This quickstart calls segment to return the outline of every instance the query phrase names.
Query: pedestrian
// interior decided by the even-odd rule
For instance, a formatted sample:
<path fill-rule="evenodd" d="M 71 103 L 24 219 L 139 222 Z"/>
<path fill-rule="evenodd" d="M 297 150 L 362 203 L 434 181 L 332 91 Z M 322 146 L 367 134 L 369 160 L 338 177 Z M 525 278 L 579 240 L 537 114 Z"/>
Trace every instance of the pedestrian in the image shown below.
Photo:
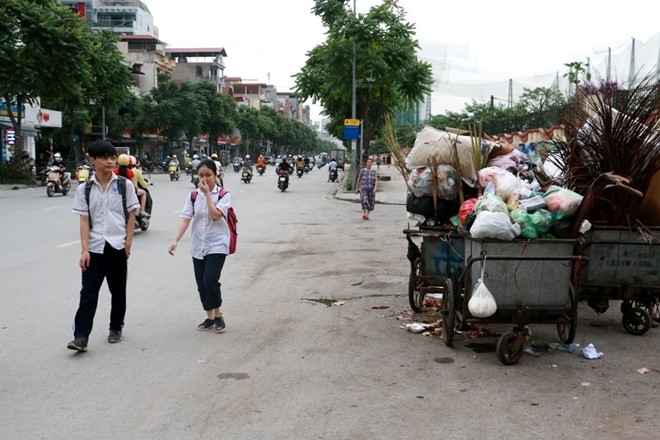
<path fill-rule="evenodd" d="M 204 159 L 198 164 L 197 171 L 199 186 L 186 199 L 181 215 L 181 219 L 169 248 L 170 255 L 174 255 L 179 241 L 193 219 L 191 234 L 191 251 L 195 278 L 200 299 L 207 318 L 197 326 L 198 330 L 202 331 L 214 328 L 217 333 L 225 331 L 225 322 L 220 309 L 222 304 L 220 276 L 226 257 L 229 252 L 230 234 L 226 218 L 227 212 L 231 204 L 231 197 L 229 193 L 219 187 L 216 183 L 217 168 L 215 162 L 210 159 Z"/>
<path fill-rule="evenodd" d="M 108 342 L 116 343 L 122 340 L 122 331 L 126 309 L 127 262 L 130 255 L 134 231 L 136 210 L 140 207 L 133 184 L 129 179 L 125 180 L 125 202 L 118 185 L 119 177 L 113 173 L 117 158 L 116 148 L 109 142 L 100 140 L 89 145 L 88 153 L 95 168 L 88 199 L 85 192 L 86 185 L 79 185 L 74 196 L 73 213 L 80 216 L 80 232 L 81 252 L 79 263 L 82 274 L 82 286 L 79 305 L 75 318 L 73 334 L 74 338 L 66 348 L 80 352 L 86 351 L 98 302 L 99 291 L 105 278 L 111 295 L 111 309 Z"/>
<path fill-rule="evenodd" d="M 381 164 L 381 158 L 379 154 L 376 159 L 377 169 L 379 169 Z"/>
<path fill-rule="evenodd" d="M 360 171 L 356 185 L 356 193 L 360 193 L 360 200 L 363 213 L 362 220 L 369 220 L 369 213 L 374 210 L 375 204 L 375 193 L 377 189 L 377 174 L 376 170 L 372 169 L 373 162 L 372 158 L 368 158 L 364 168 Z"/>

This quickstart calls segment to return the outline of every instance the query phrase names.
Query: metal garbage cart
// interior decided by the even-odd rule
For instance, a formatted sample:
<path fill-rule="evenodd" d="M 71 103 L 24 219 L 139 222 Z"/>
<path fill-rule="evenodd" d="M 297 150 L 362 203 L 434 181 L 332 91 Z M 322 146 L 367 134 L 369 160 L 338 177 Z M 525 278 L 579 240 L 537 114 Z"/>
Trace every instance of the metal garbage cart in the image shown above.
<path fill-rule="evenodd" d="M 610 300 L 621 300 L 622 324 L 626 331 L 634 335 L 641 335 L 647 332 L 651 326 L 653 320 L 660 323 L 660 227 L 649 228 L 607 227 L 595 226 L 584 234 L 580 252 L 587 257 L 583 267 L 573 269 L 580 272 L 574 279 L 579 279 L 579 297 L 586 300 L 589 306 L 599 314 L 607 310 Z"/>
<path fill-rule="evenodd" d="M 455 324 L 464 328 L 473 323 L 514 323 L 514 328 L 500 337 L 496 346 L 497 358 L 505 365 L 516 364 L 522 356 L 525 342 L 532 335 L 527 324 L 534 323 L 556 324 L 560 342 L 571 343 L 575 337 L 577 324 L 577 297 L 571 281 L 573 263 L 583 257 L 575 255 L 576 240 L 551 239 L 502 241 L 489 239 L 474 239 L 468 236 L 464 238 L 465 244 L 465 265 L 460 275 L 445 278 L 445 295 L 442 314 L 445 345 L 452 347 Z M 484 282 L 497 303 L 497 311 L 489 318 L 477 318 L 471 315 L 468 306 L 474 286 L 481 274 L 481 264 L 485 264 Z"/>
<path fill-rule="evenodd" d="M 408 288 L 409 303 L 413 311 L 420 312 L 426 295 L 430 293 L 445 293 L 445 278 L 450 277 L 456 277 L 462 272 L 465 262 L 465 251 L 464 236 L 456 231 L 438 227 L 420 225 L 417 229 L 407 229 L 403 231 L 408 241 L 408 258 L 411 264 Z M 411 237 L 422 237 L 421 247 L 413 241 Z"/>

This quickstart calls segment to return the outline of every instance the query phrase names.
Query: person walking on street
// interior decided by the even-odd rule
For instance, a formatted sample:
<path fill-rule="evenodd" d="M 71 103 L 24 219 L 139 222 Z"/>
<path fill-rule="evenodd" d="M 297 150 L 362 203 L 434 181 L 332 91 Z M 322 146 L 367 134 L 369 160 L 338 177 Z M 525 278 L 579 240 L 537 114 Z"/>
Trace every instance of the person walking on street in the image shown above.
<path fill-rule="evenodd" d="M 375 204 L 375 195 L 377 188 L 377 171 L 372 169 L 373 162 L 372 158 L 368 158 L 364 168 L 360 171 L 356 185 L 356 193 L 360 193 L 360 200 L 363 213 L 362 220 L 369 220 L 369 213 L 374 210 Z"/>
<path fill-rule="evenodd" d="M 231 195 L 216 184 L 216 175 L 217 171 L 215 162 L 210 159 L 203 159 L 197 169 L 199 180 L 199 187 L 187 197 L 180 216 L 181 220 L 177 228 L 172 242 L 169 247 L 169 254 L 174 255 L 179 241 L 193 219 L 191 234 L 191 250 L 194 273 L 198 291 L 203 308 L 206 313 L 206 319 L 197 326 L 198 330 L 202 331 L 214 328 L 219 334 L 225 330 L 225 323 L 220 308 L 222 304 L 220 276 L 226 257 L 229 252 L 230 234 L 226 218 L 228 210 L 231 205 Z"/>
<path fill-rule="evenodd" d="M 73 213 L 80 216 L 80 232 L 81 252 L 79 263 L 82 274 L 82 287 L 73 330 L 74 339 L 67 345 L 68 349 L 83 352 L 87 351 L 88 339 L 91 332 L 98 301 L 99 291 L 105 278 L 111 294 L 111 309 L 108 342 L 116 343 L 122 340 L 122 331 L 126 309 L 127 262 L 132 246 L 136 212 L 140 206 L 133 184 L 130 180 L 125 179 L 125 202 L 118 183 L 120 178 L 113 173 L 117 158 L 115 147 L 109 141 L 96 141 L 90 145 L 88 151 L 96 171 L 90 180 L 92 182 L 88 198 L 86 194 L 86 185 L 79 185 L 74 196 Z"/>

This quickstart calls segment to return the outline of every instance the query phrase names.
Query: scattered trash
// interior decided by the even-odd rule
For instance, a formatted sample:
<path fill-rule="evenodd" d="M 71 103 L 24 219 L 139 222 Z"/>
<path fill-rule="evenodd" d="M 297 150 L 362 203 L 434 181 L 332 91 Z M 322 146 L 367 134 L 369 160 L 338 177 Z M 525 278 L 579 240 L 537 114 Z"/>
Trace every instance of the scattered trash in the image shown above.
<path fill-rule="evenodd" d="M 650 370 L 648 368 L 644 367 L 637 370 L 638 373 L 643 374 L 650 372 Z"/>
<path fill-rule="evenodd" d="M 426 330 L 426 328 L 423 324 L 419 323 L 409 323 L 411 324 L 406 324 L 406 326 L 407 330 L 412 332 L 415 333 L 420 333 Z"/>
<path fill-rule="evenodd" d="M 333 303 L 333 306 L 340 306 L 345 304 L 345 301 L 337 301 Z"/>
<path fill-rule="evenodd" d="M 589 387 L 591 384 L 588 382 L 583 382 L 582 381 L 581 386 L 585 387 Z"/>
<path fill-rule="evenodd" d="M 593 344 L 590 343 L 584 348 L 582 352 L 583 356 L 587 359 L 598 359 L 602 357 L 603 357 L 603 353 L 597 351 Z"/>
<path fill-rule="evenodd" d="M 525 353 L 535 357 L 540 357 L 542 353 L 542 352 L 531 346 L 527 346 L 523 349 Z"/>
<path fill-rule="evenodd" d="M 205 360 L 198 360 L 197 363 L 204 363 L 207 361 Z"/>
<path fill-rule="evenodd" d="M 563 351 L 578 354 L 582 352 L 582 347 L 578 343 L 567 344 L 555 342 L 548 344 L 548 348 L 559 351 Z"/>
<path fill-rule="evenodd" d="M 375 305 L 371 307 L 373 308 L 371 309 L 387 309 L 391 306 L 383 305 Z"/>

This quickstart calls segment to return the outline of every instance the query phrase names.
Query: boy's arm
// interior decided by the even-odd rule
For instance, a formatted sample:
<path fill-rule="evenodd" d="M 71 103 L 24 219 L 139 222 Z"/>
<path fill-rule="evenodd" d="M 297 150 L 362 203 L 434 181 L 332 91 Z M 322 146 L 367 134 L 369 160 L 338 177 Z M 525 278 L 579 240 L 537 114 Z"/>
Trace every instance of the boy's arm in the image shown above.
<path fill-rule="evenodd" d="M 82 271 L 85 271 L 89 265 L 90 260 L 89 247 L 89 238 L 90 234 L 89 223 L 89 216 L 80 215 L 80 232 L 81 250 L 81 254 L 79 262 L 79 265 Z"/>
<path fill-rule="evenodd" d="M 130 256 L 131 246 L 132 248 L 132 243 L 134 235 L 135 223 L 135 217 L 137 211 L 133 210 L 128 212 L 126 228 L 125 251 L 127 258 Z"/>

